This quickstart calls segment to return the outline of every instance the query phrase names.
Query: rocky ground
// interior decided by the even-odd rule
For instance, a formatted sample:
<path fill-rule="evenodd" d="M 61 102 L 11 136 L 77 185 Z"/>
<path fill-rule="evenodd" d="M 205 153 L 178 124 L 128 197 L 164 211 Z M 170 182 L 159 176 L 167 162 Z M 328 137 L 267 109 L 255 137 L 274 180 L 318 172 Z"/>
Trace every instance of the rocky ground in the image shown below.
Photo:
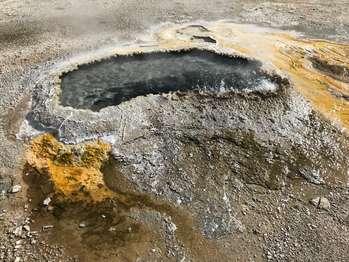
<path fill-rule="evenodd" d="M 344 43 L 349 41 L 349 5 L 347 1 L 305 1 L 154 1 L 24 1 L 8 0 L 0 2 L 0 174 L 1 210 L 0 259 L 6 261 L 278 261 L 349 261 L 349 247 L 348 136 L 343 130 L 314 109 L 291 85 L 287 85 L 275 96 L 257 94 L 232 96 L 224 99 L 210 96 L 151 96 L 132 100 L 121 106 L 123 121 L 113 121 L 118 111 L 105 111 L 108 121 L 90 121 L 97 119 L 87 113 L 75 114 L 73 120 L 62 123 L 66 112 L 42 106 L 32 107 L 31 102 L 34 88 L 46 81 L 46 72 L 71 58 L 105 48 L 133 43 L 141 45 L 145 35 L 157 30 L 161 23 L 185 23 L 226 19 L 236 23 L 250 23 L 287 30 L 296 30 L 306 38 L 318 38 Z M 81 182 L 64 184 L 57 175 L 73 171 L 96 175 L 96 181 L 82 181 L 83 185 L 96 191 L 86 191 L 90 197 L 101 189 L 107 197 L 94 201 L 87 201 L 84 195 L 73 188 Z M 28 120 L 54 133 L 56 137 L 34 143 L 24 138 L 18 140 L 18 134 L 29 111 L 35 112 Z M 80 143 L 104 130 L 114 130 L 113 139 L 106 137 L 112 147 L 99 156 L 93 146 Z M 83 152 L 91 152 L 92 160 L 98 160 L 96 165 L 88 166 L 84 161 L 86 156 Z M 74 144 L 68 145 L 60 144 L 56 139 Z M 28 150 L 35 156 L 28 161 Z M 41 153 L 51 149 L 49 157 Z M 41 95 L 35 92 L 33 98 Z"/>

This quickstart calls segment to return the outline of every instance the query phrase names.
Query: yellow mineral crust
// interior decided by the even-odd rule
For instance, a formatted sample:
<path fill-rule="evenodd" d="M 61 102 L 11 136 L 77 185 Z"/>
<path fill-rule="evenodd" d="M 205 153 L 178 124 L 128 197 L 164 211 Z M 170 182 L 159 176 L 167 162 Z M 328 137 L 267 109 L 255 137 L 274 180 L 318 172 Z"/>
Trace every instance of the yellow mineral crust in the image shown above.
<path fill-rule="evenodd" d="M 216 40 L 215 48 L 262 61 L 266 66 L 270 66 L 288 76 L 295 88 L 311 103 L 313 107 L 333 122 L 337 123 L 348 132 L 349 128 L 349 45 L 314 39 L 304 39 L 296 33 L 259 27 L 252 25 L 236 24 L 224 21 L 205 23 L 199 26 L 190 24 L 165 27 L 156 34 L 161 47 L 165 49 L 199 47 L 203 45 L 202 41 L 198 41 L 192 36 L 208 36 Z M 319 66 L 314 65 L 314 61 L 318 62 Z"/>
<path fill-rule="evenodd" d="M 51 134 L 44 134 L 32 140 L 26 154 L 27 164 L 42 175 L 46 176 L 51 180 L 54 187 L 56 197 L 61 200 L 68 200 L 72 202 L 77 202 L 81 201 L 94 203 L 102 201 L 112 196 L 112 191 L 107 188 L 103 179 L 103 175 L 100 170 L 104 162 L 108 159 L 111 146 L 101 141 L 97 141 L 75 145 L 65 145 L 59 142 Z"/>

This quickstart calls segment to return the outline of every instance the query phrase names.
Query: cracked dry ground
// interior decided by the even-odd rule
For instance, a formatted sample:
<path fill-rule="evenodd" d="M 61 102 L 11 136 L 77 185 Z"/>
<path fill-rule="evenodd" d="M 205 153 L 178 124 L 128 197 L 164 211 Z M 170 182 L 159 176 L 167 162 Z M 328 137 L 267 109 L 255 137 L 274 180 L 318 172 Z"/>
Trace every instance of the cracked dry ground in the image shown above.
<path fill-rule="evenodd" d="M 22 85 L 30 86 L 30 92 L 6 113 L 4 136 L 9 140 L 22 145 L 20 168 L 1 168 L 1 212 L 2 226 L 0 258 L 7 261 L 349 261 L 349 194 L 348 190 L 349 162 L 348 114 L 349 74 L 349 45 L 328 40 L 308 39 L 292 32 L 250 25 L 236 24 L 230 21 L 200 22 L 158 25 L 139 35 L 137 41 L 119 45 L 115 43 L 110 46 L 67 55 L 30 69 L 18 82 Z M 116 106 L 107 103 L 94 112 L 63 105 L 61 84 L 65 75 L 85 67 L 78 64 L 98 65 L 113 55 L 152 54 L 158 52 L 192 52 L 214 52 L 221 56 L 261 63 L 261 70 L 277 85 L 275 89 L 220 92 L 150 92 L 132 97 Z M 109 77 L 112 66 L 107 66 L 102 73 L 90 71 L 84 87 L 96 80 L 104 82 L 102 75 Z M 136 73 L 127 73 L 138 86 L 140 82 Z M 97 97 L 87 96 L 92 102 Z M 16 73 L 4 69 L 7 74 Z M 105 94 L 96 92 L 94 96 Z"/>

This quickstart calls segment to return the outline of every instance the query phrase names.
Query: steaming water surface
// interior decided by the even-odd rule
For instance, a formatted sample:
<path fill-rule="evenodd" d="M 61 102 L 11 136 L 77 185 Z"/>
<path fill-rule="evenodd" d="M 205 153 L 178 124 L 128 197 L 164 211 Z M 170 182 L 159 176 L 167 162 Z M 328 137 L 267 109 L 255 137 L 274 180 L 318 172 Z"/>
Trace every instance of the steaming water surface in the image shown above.
<path fill-rule="evenodd" d="M 136 97 L 151 94 L 167 93 L 177 91 L 187 91 L 198 90 L 217 93 L 235 90 L 259 90 L 264 89 L 271 90 L 276 89 L 276 84 L 269 80 L 268 76 L 260 70 L 261 64 L 256 61 L 251 61 L 244 58 L 219 55 L 209 51 L 191 50 L 187 51 L 179 51 L 136 54 L 131 56 L 122 56 L 112 57 L 96 63 L 85 65 L 81 65 L 78 69 L 63 75 L 61 86 L 61 105 L 97 111 L 105 107 L 119 104 Z"/>

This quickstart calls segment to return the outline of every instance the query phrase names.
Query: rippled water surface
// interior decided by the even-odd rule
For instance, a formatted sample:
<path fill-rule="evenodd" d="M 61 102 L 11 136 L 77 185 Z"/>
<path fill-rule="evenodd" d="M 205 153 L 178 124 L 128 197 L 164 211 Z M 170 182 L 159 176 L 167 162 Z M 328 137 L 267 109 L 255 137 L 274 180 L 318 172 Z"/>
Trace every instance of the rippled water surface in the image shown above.
<path fill-rule="evenodd" d="M 170 93 L 168 92 L 199 90 L 211 92 L 225 92 L 233 90 L 275 89 L 276 87 L 260 69 L 261 64 L 256 61 L 250 61 L 244 58 L 219 55 L 209 51 L 191 50 L 187 51 L 179 51 L 136 54 L 131 56 L 115 56 L 93 64 L 81 65 L 78 69 L 62 75 L 62 82 L 61 105 L 97 111 L 105 107 L 119 104 L 136 97 L 151 94 Z"/>

